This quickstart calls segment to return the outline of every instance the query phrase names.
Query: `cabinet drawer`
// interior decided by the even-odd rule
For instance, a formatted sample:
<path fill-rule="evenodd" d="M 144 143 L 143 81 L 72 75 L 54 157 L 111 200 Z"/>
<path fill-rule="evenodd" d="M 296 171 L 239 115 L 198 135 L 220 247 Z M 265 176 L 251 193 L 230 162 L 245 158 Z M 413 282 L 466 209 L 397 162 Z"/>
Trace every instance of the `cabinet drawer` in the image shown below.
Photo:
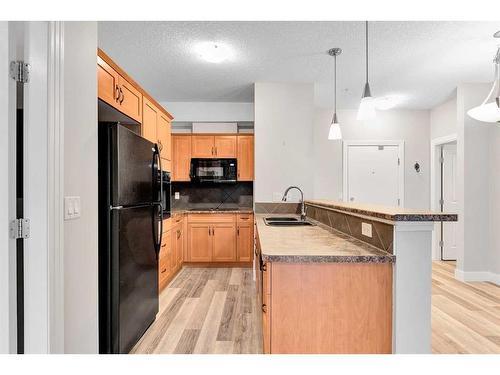
<path fill-rule="evenodd" d="M 239 213 L 241 214 L 237 214 L 237 218 L 238 222 L 252 222 L 253 220 L 253 214 L 251 213 Z"/>
<path fill-rule="evenodd" d="M 181 213 L 176 213 L 178 214 L 173 214 L 172 218 L 173 222 L 173 225 L 178 224 L 176 223 L 182 222 L 184 215 Z"/>
<path fill-rule="evenodd" d="M 236 214 L 221 214 L 217 213 L 213 214 L 207 214 L 188 214 L 188 222 L 193 223 L 197 223 L 195 222 L 202 223 L 200 222 L 207 223 L 224 223 L 235 222 L 236 218 L 235 219 Z"/>

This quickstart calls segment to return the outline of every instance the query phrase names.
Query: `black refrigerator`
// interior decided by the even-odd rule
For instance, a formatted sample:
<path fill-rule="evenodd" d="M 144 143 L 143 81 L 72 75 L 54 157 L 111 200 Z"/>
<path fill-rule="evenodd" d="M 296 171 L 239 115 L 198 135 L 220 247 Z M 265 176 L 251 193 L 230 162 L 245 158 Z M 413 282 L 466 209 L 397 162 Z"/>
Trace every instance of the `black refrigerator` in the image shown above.
<path fill-rule="evenodd" d="M 158 256 L 161 244 L 162 226 L 161 188 L 161 162 L 157 145 L 152 143 L 118 123 L 99 123 L 98 144 L 99 196 L 99 353 L 128 353 L 138 341 L 154 320 L 158 310 Z"/>

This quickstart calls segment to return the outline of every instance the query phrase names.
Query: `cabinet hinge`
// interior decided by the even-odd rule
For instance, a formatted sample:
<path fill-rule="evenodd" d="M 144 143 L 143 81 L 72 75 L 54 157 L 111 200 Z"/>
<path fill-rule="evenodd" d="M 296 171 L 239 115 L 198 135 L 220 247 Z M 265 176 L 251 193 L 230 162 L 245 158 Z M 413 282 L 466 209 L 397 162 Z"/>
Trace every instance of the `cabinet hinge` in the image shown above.
<path fill-rule="evenodd" d="M 11 78 L 15 80 L 16 82 L 25 83 L 29 82 L 30 69 L 30 65 L 21 61 L 12 61 L 10 64 L 10 74 Z"/>
<path fill-rule="evenodd" d="M 20 218 L 22 219 L 16 219 L 10 222 L 10 237 L 13 239 L 26 239 L 30 237 L 30 220 L 28 219 L 24 219 Z"/>

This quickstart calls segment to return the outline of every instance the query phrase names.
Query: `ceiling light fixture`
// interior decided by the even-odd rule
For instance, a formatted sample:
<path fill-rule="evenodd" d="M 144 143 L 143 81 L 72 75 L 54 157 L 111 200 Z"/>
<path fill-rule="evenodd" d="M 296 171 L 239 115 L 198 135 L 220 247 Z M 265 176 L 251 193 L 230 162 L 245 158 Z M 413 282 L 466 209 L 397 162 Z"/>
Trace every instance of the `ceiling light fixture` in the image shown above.
<path fill-rule="evenodd" d="M 470 109 L 467 113 L 471 118 L 484 122 L 500 122 L 500 46 L 498 46 L 496 54 L 493 60 L 495 70 L 494 77 L 494 81 L 491 90 L 482 104 L 474 108 Z M 495 38 L 500 38 L 500 31 L 497 31 L 494 35 Z M 493 96 L 495 100 L 492 102 Z"/>
<path fill-rule="evenodd" d="M 328 138 L 330 140 L 338 140 L 342 139 L 342 135 L 337 116 L 337 104 L 336 106 L 337 101 L 336 80 L 336 62 L 337 56 L 341 54 L 342 50 L 339 48 L 333 48 L 328 51 L 329 55 L 334 57 L 334 110 L 332 119 L 329 131 Z"/>
<path fill-rule="evenodd" d="M 208 42 L 203 42 L 196 45 L 194 49 L 199 56 L 203 59 L 209 62 L 214 63 L 220 63 L 228 59 L 232 56 L 232 52 L 230 48 L 226 45 L 222 43 Z"/>
<path fill-rule="evenodd" d="M 375 118 L 376 116 L 374 104 L 368 79 L 368 21 L 365 21 L 365 31 L 366 53 L 366 82 L 364 88 L 363 93 L 358 112 L 357 117 L 358 120 L 367 120 Z"/>

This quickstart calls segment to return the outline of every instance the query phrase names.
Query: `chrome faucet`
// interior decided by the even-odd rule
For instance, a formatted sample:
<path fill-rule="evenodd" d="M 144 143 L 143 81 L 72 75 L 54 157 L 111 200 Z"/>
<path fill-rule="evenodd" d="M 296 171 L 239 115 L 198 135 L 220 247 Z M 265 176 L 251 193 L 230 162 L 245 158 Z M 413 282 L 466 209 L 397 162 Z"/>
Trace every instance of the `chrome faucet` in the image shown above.
<path fill-rule="evenodd" d="M 305 207 L 303 191 L 298 187 L 296 186 L 289 186 L 284 193 L 283 198 L 282 196 L 282 201 L 285 202 L 287 201 L 287 196 L 288 192 L 292 189 L 297 189 L 301 194 L 301 201 L 300 199 L 301 207 L 301 213 L 300 217 L 302 221 L 305 221 L 306 217 Z"/>

